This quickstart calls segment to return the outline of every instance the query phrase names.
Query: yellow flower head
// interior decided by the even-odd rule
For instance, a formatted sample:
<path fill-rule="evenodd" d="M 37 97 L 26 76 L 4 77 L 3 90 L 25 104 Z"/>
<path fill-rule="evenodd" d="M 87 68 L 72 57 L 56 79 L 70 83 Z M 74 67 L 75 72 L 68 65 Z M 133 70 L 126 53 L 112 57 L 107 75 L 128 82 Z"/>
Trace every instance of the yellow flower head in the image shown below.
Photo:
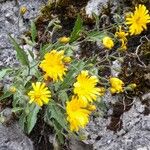
<path fill-rule="evenodd" d="M 59 51 L 53 50 L 52 51 L 46 54 L 45 53 L 44 60 L 41 62 L 40 67 L 46 74 L 46 77 L 51 77 L 49 78 L 53 79 L 53 81 L 63 80 L 63 76 L 66 74 L 67 68 L 65 65 L 66 61 L 65 59 L 67 58 L 68 61 L 69 58 L 64 56 L 64 52 L 63 50 L 58 52 Z"/>
<path fill-rule="evenodd" d="M 17 89 L 16 91 L 16 87 L 12 86 L 9 88 L 9 91 L 12 93 L 16 93 Z"/>
<path fill-rule="evenodd" d="M 66 44 L 67 43 L 71 40 L 69 39 L 71 38 L 64 36 L 60 38 L 59 37 L 59 42 L 62 43 Z"/>
<path fill-rule="evenodd" d="M 88 71 L 80 71 L 82 72 L 78 75 L 76 83 L 74 83 L 74 94 L 75 94 L 86 103 L 89 101 L 89 102 L 93 102 L 91 101 L 96 100 L 97 96 L 100 95 L 100 89 L 96 87 L 96 85 L 98 82 L 98 80 L 96 76 L 89 76 L 89 75 Z"/>
<path fill-rule="evenodd" d="M 117 32 L 115 34 L 116 37 L 120 39 L 123 39 L 124 41 L 128 40 L 126 38 L 126 36 L 129 34 L 127 33 L 124 31 L 123 31 L 121 26 L 119 26 L 119 28 Z"/>
<path fill-rule="evenodd" d="M 37 82 L 36 83 L 32 83 L 33 90 L 28 93 L 28 95 L 30 98 L 29 104 L 30 103 L 34 102 L 39 106 L 43 106 L 43 104 L 47 104 L 49 101 L 50 96 L 51 98 L 51 93 L 46 86 L 46 85 L 45 83 Z"/>
<path fill-rule="evenodd" d="M 124 85 L 123 81 L 115 77 L 111 77 L 110 80 L 110 82 L 111 86 L 110 91 L 112 94 L 117 93 L 123 92 L 123 85 Z"/>
<path fill-rule="evenodd" d="M 71 58 L 70 57 L 66 57 L 62 60 L 66 63 L 70 63 L 71 62 Z"/>
<path fill-rule="evenodd" d="M 126 17 L 126 24 L 130 25 L 129 26 L 129 31 L 131 35 L 137 35 L 141 33 L 144 29 L 147 29 L 147 23 L 150 23 L 150 15 L 147 13 L 149 13 L 145 6 L 140 4 L 139 6 L 135 7 L 135 9 L 134 13 L 131 13 L 131 15 Z"/>
<path fill-rule="evenodd" d="M 120 46 L 118 50 L 121 51 L 126 51 L 127 49 L 127 42 L 122 39 L 120 39 L 121 44 L 121 48 Z"/>
<path fill-rule="evenodd" d="M 70 124 L 70 130 L 73 131 L 77 131 L 81 128 L 84 128 L 89 122 L 89 116 L 93 110 L 94 110 L 97 108 L 93 105 L 89 105 L 91 104 L 86 105 L 82 102 L 84 101 L 78 99 L 77 97 L 73 96 L 71 100 L 67 102 L 66 110 L 67 114 L 67 120 Z"/>
<path fill-rule="evenodd" d="M 102 42 L 105 47 L 109 49 L 113 48 L 114 47 L 114 43 L 112 39 L 113 38 L 111 38 L 107 36 L 103 38 Z"/>

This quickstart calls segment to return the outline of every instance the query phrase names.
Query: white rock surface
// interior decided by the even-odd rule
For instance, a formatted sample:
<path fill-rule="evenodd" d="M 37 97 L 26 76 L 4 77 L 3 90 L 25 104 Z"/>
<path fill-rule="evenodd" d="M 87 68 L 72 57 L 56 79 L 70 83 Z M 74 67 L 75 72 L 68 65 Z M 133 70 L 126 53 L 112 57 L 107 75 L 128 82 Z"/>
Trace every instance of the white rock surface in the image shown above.
<path fill-rule="evenodd" d="M 107 5 L 107 4 L 109 0 L 90 0 L 87 5 L 85 9 L 86 10 L 86 14 L 91 17 L 93 12 L 94 13 L 97 15 L 99 15 L 101 10 L 102 6 Z"/>
<path fill-rule="evenodd" d="M 29 29 L 30 21 L 31 20 L 35 18 L 38 14 L 39 8 L 43 3 L 43 1 L 41 0 L 30 0 L 32 1 L 26 0 L 19 0 L 19 5 L 16 4 L 15 0 L 11 1 L 7 1 L 0 1 L 0 68 L 8 66 L 13 67 L 11 66 L 15 66 L 19 63 L 16 61 L 15 52 L 13 49 L 9 39 L 8 34 L 12 34 L 17 38 L 25 31 L 28 29 Z M 19 17 L 19 7 L 22 6 L 26 6 L 28 11 L 25 13 L 24 18 L 24 19 L 21 17 Z"/>
<path fill-rule="evenodd" d="M 12 112 L 10 108 L 5 108 L 2 113 L 5 118 L 5 123 L 7 119 L 7 122 L 10 122 L 6 124 L 7 123 L 1 124 L 0 122 L 0 150 L 33 150 L 34 148 L 33 149 L 33 144 L 29 138 L 23 134 L 23 133 L 20 128 L 17 122 L 14 122 L 12 119 Z"/>

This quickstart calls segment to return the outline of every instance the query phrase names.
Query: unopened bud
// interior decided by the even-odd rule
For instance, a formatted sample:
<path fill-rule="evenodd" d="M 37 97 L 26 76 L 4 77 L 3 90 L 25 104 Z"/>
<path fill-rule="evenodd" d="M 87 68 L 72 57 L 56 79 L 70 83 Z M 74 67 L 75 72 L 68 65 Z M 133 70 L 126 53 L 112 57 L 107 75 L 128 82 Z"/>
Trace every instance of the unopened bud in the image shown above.
<path fill-rule="evenodd" d="M 27 7 L 25 6 L 21 6 L 20 9 L 20 14 L 23 15 L 27 12 Z"/>
<path fill-rule="evenodd" d="M 9 89 L 9 90 L 11 93 L 15 93 L 16 92 L 16 88 L 13 86 L 12 85 Z"/>

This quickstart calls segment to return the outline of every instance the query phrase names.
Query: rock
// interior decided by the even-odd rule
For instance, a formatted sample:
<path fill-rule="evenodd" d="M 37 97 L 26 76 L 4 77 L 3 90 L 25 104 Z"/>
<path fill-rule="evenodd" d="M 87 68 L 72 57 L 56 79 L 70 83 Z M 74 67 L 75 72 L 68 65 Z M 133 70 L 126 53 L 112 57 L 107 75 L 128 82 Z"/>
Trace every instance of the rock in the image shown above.
<path fill-rule="evenodd" d="M 9 126 L 7 126 L 0 124 L 0 150 L 34 150 L 33 145 L 30 139 L 25 136 L 22 132 L 17 123 L 14 123 Z"/>
<path fill-rule="evenodd" d="M 0 150 L 33 150 L 34 148 L 33 149 L 33 144 L 29 138 L 25 136 L 19 127 L 18 123 L 14 121 L 13 120 L 12 116 L 12 112 L 10 108 L 8 108 L 4 109 L 1 113 L 3 115 L 4 119 L 3 125 L 1 122 L 0 125 Z"/>
<path fill-rule="evenodd" d="M 117 77 L 121 71 L 121 62 L 118 60 L 116 60 L 112 62 L 111 70 L 111 74 L 113 77 Z"/>
<path fill-rule="evenodd" d="M 18 39 L 25 31 L 29 29 L 30 21 L 34 19 L 38 14 L 39 8 L 43 4 L 42 0 L 31 1 L 25 0 L 19 0 L 17 5 L 15 0 L 14 1 L 4 0 L 0 0 L 0 68 L 7 67 L 14 67 L 18 66 L 19 63 L 16 59 L 16 53 L 9 39 L 8 34 L 13 34 L 14 37 Z M 4 124 L 0 124 L 0 150 L 34 150 L 33 145 L 30 139 L 26 136 L 23 133 L 19 127 L 18 123 L 13 121 L 13 123 L 9 123 L 12 119 L 12 117 L 10 109 L 5 109 L 3 112 L 4 122 L 5 120 Z M 22 5 L 27 7 L 27 12 L 24 16 L 24 17 L 19 16 L 19 9 Z M 5 75 L 5 80 L 2 84 L 6 85 L 10 85 L 11 81 L 10 77 L 6 77 Z"/>
<path fill-rule="evenodd" d="M 69 140 L 69 148 L 72 150 L 92 150 L 93 148 L 91 144 L 87 144 L 72 138 L 70 139 Z"/>
<path fill-rule="evenodd" d="M 25 31 L 29 29 L 30 24 L 30 20 L 32 20 L 38 15 L 39 7 L 41 7 L 43 3 L 43 1 L 41 0 L 32 1 L 24 0 L 19 0 L 17 5 L 15 1 L 2 1 L 4 0 L 0 1 L 0 67 L 5 67 L 9 66 L 12 67 L 18 65 L 18 61 L 16 59 L 15 54 L 16 54 L 12 47 L 12 43 L 11 45 L 8 35 L 9 34 L 14 34 L 12 35 L 16 38 L 19 38 Z M 26 6 L 28 11 L 25 13 L 23 19 L 19 14 L 19 8 L 22 6 Z"/>
<path fill-rule="evenodd" d="M 149 101 L 150 99 L 150 91 L 149 93 L 145 93 L 142 97 L 142 101 Z"/>
<path fill-rule="evenodd" d="M 146 116 L 143 113 L 144 109 L 144 105 L 142 105 L 139 99 L 135 97 L 134 103 L 130 110 L 126 112 L 121 116 L 122 124 L 122 129 L 119 131 L 115 133 L 114 132 L 107 129 L 108 124 L 110 120 L 109 116 L 108 119 L 102 118 L 96 118 L 92 120 L 91 121 L 87 127 L 87 129 L 86 129 L 90 136 L 89 137 L 86 142 L 93 144 L 94 149 L 97 150 L 136 150 L 144 148 L 145 150 L 149 150 L 150 148 L 150 114 Z"/>
<path fill-rule="evenodd" d="M 102 7 L 106 5 L 107 7 L 107 2 L 108 4 L 109 0 L 95 0 L 97 1 L 93 0 L 90 0 L 87 5 L 85 9 L 86 11 L 86 13 L 90 18 L 94 12 L 97 16 L 98 15 L 101 13 Z"/>

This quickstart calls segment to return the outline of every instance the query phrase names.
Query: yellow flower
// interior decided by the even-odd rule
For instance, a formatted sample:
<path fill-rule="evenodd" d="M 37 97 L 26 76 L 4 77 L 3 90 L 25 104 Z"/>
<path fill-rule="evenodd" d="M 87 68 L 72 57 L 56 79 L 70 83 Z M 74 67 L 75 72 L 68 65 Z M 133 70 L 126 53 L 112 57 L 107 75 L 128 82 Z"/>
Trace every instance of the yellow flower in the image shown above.
<path fill-rule="evenodd" d="M 30 98 L 29 104 L 30 103 L 34 102 L 39 106 L 43 106 L 43 104 L 47 104 L 49 101 L 50 96 L 51 98 L 51 93 L 46 86 L 46 85 L 45 83 L 37 82 L 36 83 L 32 83 L 33 90 L 28 93 L 28 95 Z"/>
<path fill-rule="evenodd" d="M 89 116 L 92 112 L 92 111 L 96 109 L 96 107 L 95 106 L 90 104 L 86 105 L 82 102 L 84 101 L 78 99 L 77 97 L 73 96 L 71 100 L 67 102 L 66 110 L 67 114 L 67 121 L 69 122 L 70 126 L 70 130 L 73 131 L 77 131 L 81 128 L 84 128 L 89 122 Z"/>
<path fill-rule="evenodd" d="M 11 93 L 15 93 L 17 91 L 16 88 L 17 87 L 11 86 L 9 89 L 9 90 Z"/>
<path fill-rule="evenodd" d="M 117 50 L 122 51 L 126 51 L 127 49 L 127 42 L 122 39 L 120 39 L 121 45 L 121 47 Z"/>
<path fill-rule="evenodd" d="M 98 88 L 100 89 L 100 96 L 103 96 L 105 93 L 106 89 L 103 87 Z"/>
<path fill-rule="evenodd" d="M 44 74 L 43 78 L 45 79 L 43 80 L 48 80 L 49 78 L 50 77 L 46 74 Z"/>
<path fill-rule="evenodd" d="M 123 31 L 121 26 L 119 26 L 119 28 L 117 32 L 115 34 L 116 37 L 120 39 L 124 39 L 122 40 L 127 41 L 126 35 L 127 37 L 128 35 L 128 33 L 124 32 L 126 31 Z"/>
<path fill-rule="evenodd" d="M 64 36 L 60 38 L 59 37 L 59 42 L 62 43 L 66 44 L 67 43 L 71 40 L 69 39 L 71 38 Z"/>
<path fill-rule="evenodd" d="M 124 85 L 123 81 L 115 77 L 111 77 L 110 80 L 110 82 L 111 86 L 110 91 L 112 94 L 117 93 L 123 92 L 123 85 Z"/>
<path fill-rule="evenodd" d="M 46 54 L 45 53 L 44 60 L 41 62 L 40 67 L 46 74 L 46 77 L 50 77 L 50 78 L 54 80 L 52 81 L 56 81 L 60 80 L 63 81 L 63 76 L 66 74 L 67 68 L 65 65 L 66 62 L 65 61 L 66 57 L 67 59 L 69 58 L 64 56 L 64 52 L 63 50 L 58 52 L 59 51 L 53 50 L 52 51 Z"/>
<path fill-rule="evenodd" d="M 107 48 L 110 49 L 114 47 L 114 43 L 112 39 L 113 38 L 111 38 L 107 36 L 108 37 L 104 37 L 102 41 L 103 45 Z"/>
<path fill-rule="evenodd" d="M 62 60 L 66 63 L 70 63 L 71 62 L 71 58 L 70 57 L 66 57 Z"/>
<path fill-rule="evenodd" d="M 135 7 L 135 9 L 134 13 L 130 13 L 132 14 L 126 18 L 126 24 L 129 25 L 129 31 L 131 35 L 137 35 L 141 33 L 144 29 L 147 29 L 147 23 L 150 23 L 150 15 L 147 13 L 149 13 L 145 6 L 140 4 L 139 6 Z"/>
<path fill-rule="evenodd" d="M 96 106 L 94 105 L 88 104 L 87 107 L 88 110 L 91 111 L 95 111 L 96 110 Z"/>
<path fill-rule="evenodd" d="M 89 101 L 89 102 L 93 102 L 91 101 L 96 100 L 97 96 L 100 95 L 100 89 L 96 87 L 96 85 L 98 82 L 98 78 L 95 76 L 89 76 L 89 75 L 88 71 L 80 71 L 82 72 L 78 75 L 76 83 L 74 83 L 74 94 L 75 94 L 86 103 Z"/>
<path fill-rule="evenodd" d="M 27 7 L 25 6 L 21 6 L 20 9 L 20 14 L 23 15 L 27 12 Z"/>

